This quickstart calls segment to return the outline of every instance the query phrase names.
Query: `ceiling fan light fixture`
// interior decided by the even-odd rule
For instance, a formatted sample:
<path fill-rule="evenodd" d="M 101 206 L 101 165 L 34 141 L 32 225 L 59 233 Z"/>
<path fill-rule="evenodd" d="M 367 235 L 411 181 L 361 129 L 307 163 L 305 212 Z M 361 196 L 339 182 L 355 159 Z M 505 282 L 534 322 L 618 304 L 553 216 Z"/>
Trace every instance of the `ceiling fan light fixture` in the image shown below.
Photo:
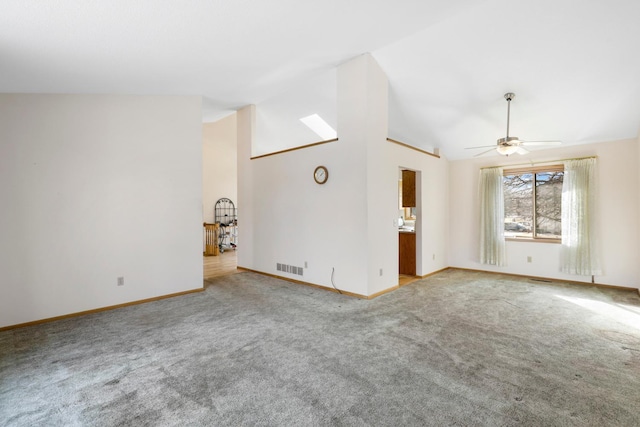
<path fill-rule="evenodd" d="M 513 154 L 518 151 L 519 147 L 518 145 L 508 145 L 504 144 L 506 145 L 499 145 L 496 149 L 499 154 L 507 156 Z"/>

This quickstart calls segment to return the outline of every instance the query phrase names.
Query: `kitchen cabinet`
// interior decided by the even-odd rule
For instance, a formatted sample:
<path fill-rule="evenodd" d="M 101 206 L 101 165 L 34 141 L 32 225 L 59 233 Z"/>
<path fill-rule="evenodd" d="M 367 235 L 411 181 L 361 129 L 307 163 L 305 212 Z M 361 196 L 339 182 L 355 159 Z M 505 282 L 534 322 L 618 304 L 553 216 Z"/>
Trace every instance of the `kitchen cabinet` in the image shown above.
<path fill-rule="evenodd" d="M 402 170 L 402 207 L 416 207 L 416 172 L 409 170 Z"/>
<path fill-rule="evenodd" d="M 412 232 L 399 232 L 399 274 L 415 276 L 416 274 L 416 235 Z"/>

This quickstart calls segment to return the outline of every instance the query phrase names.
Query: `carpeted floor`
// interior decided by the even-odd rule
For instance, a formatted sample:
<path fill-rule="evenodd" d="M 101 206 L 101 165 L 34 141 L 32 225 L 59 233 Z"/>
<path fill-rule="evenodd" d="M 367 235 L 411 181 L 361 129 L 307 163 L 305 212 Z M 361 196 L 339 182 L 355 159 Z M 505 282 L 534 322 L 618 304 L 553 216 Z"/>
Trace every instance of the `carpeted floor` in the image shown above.
<path fill-rule="evenodd" d="M 448 270 L 368 302 L 251 273 L 243 273 L 211 280 L 205 292 L 0 333 L 0 426 L 232 426 L 242 425 L 287 426 L 448 425 L 640 426 L 640 298 L 632 292 L 541 282 L 489 274 Z"/>

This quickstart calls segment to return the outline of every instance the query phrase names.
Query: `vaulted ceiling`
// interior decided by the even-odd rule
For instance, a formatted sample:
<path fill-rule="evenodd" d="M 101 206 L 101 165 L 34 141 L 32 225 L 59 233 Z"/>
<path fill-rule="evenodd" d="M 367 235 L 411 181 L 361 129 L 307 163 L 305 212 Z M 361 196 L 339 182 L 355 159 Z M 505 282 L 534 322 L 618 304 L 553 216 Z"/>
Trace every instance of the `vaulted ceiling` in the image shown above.
<path fill-rule="evenodd" d="M 636 0 L 583 1 L 565 0 L 514 1 L 510 0 L 331 0 L 317 1 L 295 0 L 112 0 L 108 1 L 64 0 L 45 2 L 37 0 L 3 0 L 0 4 L 0 91 L 16 93 L 91 93 L 203 95 L 205 120 L 215 120 L 246 104 L 259 103 L 324 70 L 328 70 L 362 53 L 371 52 L 388 76 L 390 84 L 390 136 L 427 149 L 438 147 L 450 160 L 469 157 L 479 152 L 464 147 L 492 144 L 506 133 L 506 92 L 517 93 L 512 105 L 511 134 L 524 139 L 559 139 L 568 145 L 637 137 L 640 126 L 640 3 Z"/>

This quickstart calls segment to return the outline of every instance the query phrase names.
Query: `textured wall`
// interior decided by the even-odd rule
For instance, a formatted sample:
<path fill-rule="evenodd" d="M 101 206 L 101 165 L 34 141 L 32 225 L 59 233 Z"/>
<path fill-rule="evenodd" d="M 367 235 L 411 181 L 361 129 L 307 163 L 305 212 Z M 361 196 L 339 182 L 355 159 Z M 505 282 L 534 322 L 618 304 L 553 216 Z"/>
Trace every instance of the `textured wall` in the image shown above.
<path fill-rule="evenodd" d="M 158 296 L 202 287 L 201 237 L 202 233 L 202 145 L 201 102 L 200 97 L 68 95 L 0 95 L 0 228 L 0 289 L 0 327 Z M 124 277 L 124 286 L 116 286 L 118 277 Z"/>
<path fill-rule="evenodd" d="M 212 123 L 204 123 L 202 127 L 203 167 L 203 220 L 210 223 L 214 221 L 214 207 L 217 200 L 221 198 L 229 198 L 237 205 L 237 126 L 236 113 Z"/>

